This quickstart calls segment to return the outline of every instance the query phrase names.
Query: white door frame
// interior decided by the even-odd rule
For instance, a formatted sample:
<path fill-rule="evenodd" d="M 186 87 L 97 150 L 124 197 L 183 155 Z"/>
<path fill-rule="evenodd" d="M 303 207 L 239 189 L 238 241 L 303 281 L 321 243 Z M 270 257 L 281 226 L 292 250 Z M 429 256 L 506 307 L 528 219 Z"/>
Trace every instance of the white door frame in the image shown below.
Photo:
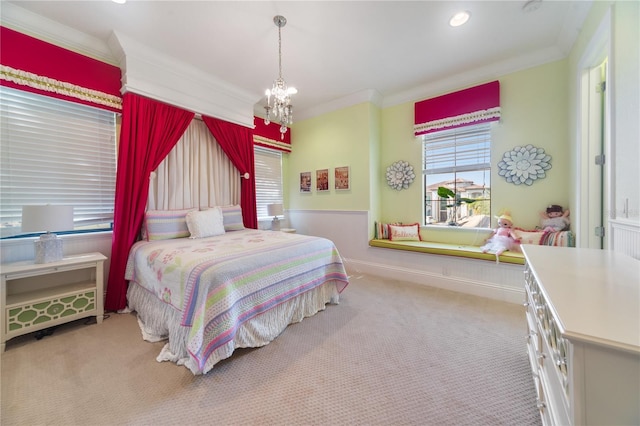
<path fill-rule="evenodd" d="M 605 238 L 603 242 L 605 249 L 609 244 L 611 233 L 606 225 L 614 197 L 614 188 L 610 186 L 611 178 L 610 174 L 613 167 L 612 125 L 611 118 L 612 94 L 613 85 L 610 80 L 613 75 L 612 65 L 611 28 L 611 8 L 605 14 L 599 26 L 578 63 L 575 79 L 577 87 L 576 136 L 577 155 L 576 180 L 577 185 L 576 210 L 571 212 L 572 220 L 575 224 L 576 240 L 576 247 L 588 247 L 593 243 L 593 239 L 588 237 L 595 232 L 590 225 L 590 201 L 595 197 L 600 197 L 599 188 L 596 194 L 589 187 L 590 168 L 595 159 L 589 154 L 588 113 L 582 104 L 588 102 L 588 95 L 585 90 L 583 82 L 588 79 L 589 71 L 607 61 L 607 87 L 605 92 L 604 141 L 604 153 L 606 161 L 605 174 L 603 181 L 604 197 L 602 201 L 604 209 L 603 226 L 605 226 Z"/>

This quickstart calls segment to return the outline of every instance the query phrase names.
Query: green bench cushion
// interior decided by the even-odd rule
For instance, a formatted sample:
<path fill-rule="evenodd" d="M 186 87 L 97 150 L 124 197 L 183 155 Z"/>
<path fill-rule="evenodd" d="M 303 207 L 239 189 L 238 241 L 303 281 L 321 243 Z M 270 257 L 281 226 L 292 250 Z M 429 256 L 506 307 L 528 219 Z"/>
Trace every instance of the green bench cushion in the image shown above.
<path fill-rule="evenodd" d="M 373 239 L 369 241 L 369 246 L 384 248 L 434 254 L 460 257 L 492 261 L 496 261 L 496 257 L 494 253 L 482 253 L 480 246 L 450 244 L 424 241 L 393 241 L 386 239 Z M 525 261 L 523 253 L 506 251 L 499 258 L 500 262 L 523 265 Z"/>

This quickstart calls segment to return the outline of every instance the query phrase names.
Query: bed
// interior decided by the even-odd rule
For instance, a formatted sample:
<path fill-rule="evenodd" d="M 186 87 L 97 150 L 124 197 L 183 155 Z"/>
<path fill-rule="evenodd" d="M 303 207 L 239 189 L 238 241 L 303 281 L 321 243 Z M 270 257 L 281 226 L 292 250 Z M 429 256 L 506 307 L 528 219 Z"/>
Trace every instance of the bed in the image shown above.
<path fill-rule="evenodd" d="M 195 239 L 186 237 L 136 242 L 130 250 L 125 277 L 129 282 L 127 297 L 129 310 L 136 311 L 143 338 L 149 341 L 168 340 L 158 357 L 157 361 L 171 361 L 185 366 L 194 374 L 205 374 L 219 361 L 231 356 L 235 348 L 264 346 L 274 339 L 289 325 L 324 310 L 327 303 L 338 304 L 341 291 L 348 285 L 348 278 L 341 258 L 333 242 L 323 238 L 273 231 L 241 229 L 219 235 Z"/>

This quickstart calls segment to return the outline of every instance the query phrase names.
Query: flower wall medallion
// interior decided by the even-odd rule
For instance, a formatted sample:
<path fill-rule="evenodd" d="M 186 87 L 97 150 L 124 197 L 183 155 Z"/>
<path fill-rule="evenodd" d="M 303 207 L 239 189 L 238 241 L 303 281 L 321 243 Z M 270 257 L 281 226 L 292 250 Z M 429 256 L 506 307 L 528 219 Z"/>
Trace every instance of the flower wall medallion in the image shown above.
<path fill-rule="evenodd" d="M 538 179 L 542 179 L 546 177 L 545 171 L 551 169 L 551 156 L 545 154 L 544 149 L 535 147 L 530 144 L 524 147 L 516 146 L 510 151 L 504 153 L 502 160 L 498 163 L 499 175 L 504 177 L 507 182 L 517 185 L 524 184 L 530 186 Z"/>
<path fill-rule="evenodd" d="M 412 166 L 407 161 L 398 161 L 386 168 L 386 178 L 389 186 L 397 190 L 407 189 L 414 180 L 416 176 Z"/>

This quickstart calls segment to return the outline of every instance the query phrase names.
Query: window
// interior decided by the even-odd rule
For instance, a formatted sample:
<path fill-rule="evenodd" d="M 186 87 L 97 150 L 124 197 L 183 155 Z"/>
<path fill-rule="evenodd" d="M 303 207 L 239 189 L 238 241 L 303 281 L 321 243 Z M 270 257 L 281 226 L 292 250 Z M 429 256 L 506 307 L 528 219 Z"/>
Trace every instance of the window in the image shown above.
<path fill-rule="evenodd" d="M 445 225 L 478 228 L 490 228 L 491 211 L 490 207 L 491 189 L 490 181 L 491 122 L 456 128 L 425 134 L 423 138 L 423 179 L 425 218 L 425 224 Z"/>
<path fill-rule="evenodd" d="M 0 87 L 1 110 L 0 135 L 0 237 L 7 237 L 21 234 L 21 213 L 23 205 L 59 204 L 74 206 L 74 229 L 79 230 L 86 229 L 99 230 L 110 229 L 112 224 L 115 192 L 116 164 L 116 140 L 115 113 L 75 103 L 5 87 Z"/>
<path fill-rule="evenodd" d="M 273 218 L 267 214 L 267 205 L 275 203 L 282 204 L 283 200 L 282 169 L 282 152 L 256 147 L 254 148 L 255 160 L 256 198 L 258 220 L 270 220 Z"/>

